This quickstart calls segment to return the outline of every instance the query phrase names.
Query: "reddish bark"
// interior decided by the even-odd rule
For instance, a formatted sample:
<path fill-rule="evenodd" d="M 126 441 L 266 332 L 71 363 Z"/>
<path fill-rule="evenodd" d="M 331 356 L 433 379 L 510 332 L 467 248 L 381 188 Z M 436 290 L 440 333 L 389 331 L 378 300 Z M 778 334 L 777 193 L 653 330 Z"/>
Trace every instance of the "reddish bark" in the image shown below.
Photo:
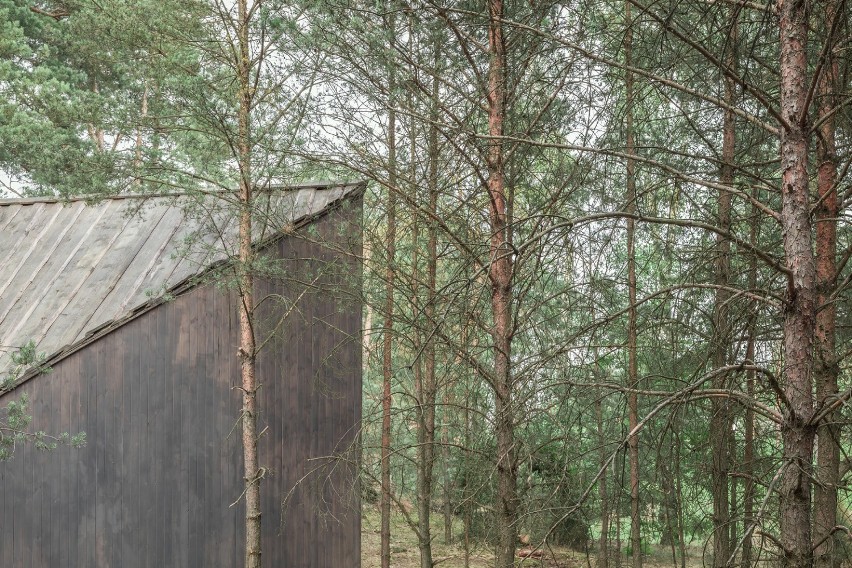
<path fill-rule="evenodd" d="M 811 496 L 810 477 L 812 472 L 815 431 L 810 422 L 813 412 L 812 378 L 814 337 L 815 333 L 816 273 L 812 244 L 808 179 L 807 104 L 807 65 L 808 3 L 797 0 L 779 0 L 780 24 L 781 129 L 782 210 L 780 215 L 788 281 L 783 328 L 783 349 L 784 355 L 783 386 L 786 403 L 782 427 L 783 463 L 784 470 L 780 483 L 780 505 L 781 543 L 784 548 L 785 566 L 792 568 L 809 568 L 813 563 L 811 532 Z"/>
<path fill-rule="evenodd" d="M 489 277 L 492 289 L 491 297 L 493 320 L 491 333 L 494 346 L 494 366 L 493 387 L 495 395 L 495 425 L 497 448 L 496 464 L 498 481 L 495 508 L 497 540 L 496 568 L 509 568 L 514 565 L 515 549 L 515 524 L 517 513 L 517 462 L 514 435 L 513 383 L 510 364 L 512 335 L 512 290 L 513 264 L 504 169 L 503 143 L 501 139 L 504 133 L 505 101 L 506 49 L 503 32 L 503 0 L 488 0 L 489 25 L 488 38 L 490 59 L 488 73 L 488 121 L 489 149 L 487 157 L 491 239 Z"/>
<path fill-rule="evenodd" d="M 833 113 L 836 102 L 835 93 L 839 68 L 833 52 L 834 39 L 829 31 L 822 74 L 819 79 L 818 91 L 819 97 L 818 118 L 821 122 L 817 147 L 817 158 L 819 162 L 817 183 L 818 205 L 816 209 L 816 276 L 817 302 L 814 377 L 819 405 L 824 403 L 838 393 L 838 376 L 835 351 L 836 306 L 831 297 L 836 279 L 837 219 L 839 212 L 837 189 L 837 161 Z M 831 567 L 833 545 L 830 536 L 837 519 L 837 486 L 839 479 L 839 449 L 840 429 L 836 422 L 835 413 L 830 413 L 818 427 L 817 478 L 814 495 L 814 538 L 816 566 Z M 832 0 L 825 3 L 825 29 L 833 31 L 837 10 L 836 2 Z"/>
<path fill-rule="evenodd" d="M 396 235 L 396 199 L 395 195 L 397 179 L 396 164 L 396 112 L 392 103 L 388 115 L 389 188 L 388 193 L 386 271 L 384 331 L 383 338 L 383 385 L 382 408 L 381 453 L 381 485 L 380 508 L 381 513 L 380 542 L 380 556 L 381 568 L 390 568 L 390 525 L 391 503 L 390 472 L 391 420 L 392 393 L 391 395 L 394 309 Z"/>
<path fill-rule="evenodd" d="M 248 40 L 249 17 L 246 0 L 238 0 L 237 37 L 238 41 L 237 66 L 239 93 L 238 127 L 239 199 L 240 210 L 239 231 L 239 315 L 240 337 L 239 353 L 241 368 L 242 407 L 241 412 L 245 486 L 244 490 L 245 506 L 245 568 L 261 568 L 261 518 L 260 485 L 263 475 L 258 461 L 257 440 L 257 386 L 255 373 L 256 349 L 253 325 L 253 277 L 251 267 L 253 262 L 251 209 L 252 203 L 252 186 L 250 124 L 252 93 L 250 78 L 251 65 Z"/>

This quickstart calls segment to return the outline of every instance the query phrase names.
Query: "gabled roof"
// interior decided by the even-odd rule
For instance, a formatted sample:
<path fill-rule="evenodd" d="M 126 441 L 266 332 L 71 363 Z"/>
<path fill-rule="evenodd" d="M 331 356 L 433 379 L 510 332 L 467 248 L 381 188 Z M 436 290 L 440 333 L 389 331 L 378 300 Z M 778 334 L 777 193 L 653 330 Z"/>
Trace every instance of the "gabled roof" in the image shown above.
<path fill-rule="evenodd" d="M 147 196 L 115 196 L 95 203 L 85 200 L 16 199 L 0 200 L 0 374 L 11 367 L 11 354 L 30 341 L 53 362 L 161 302 L 166 294 L 191 285 L 194 276 L 236 255 L 237 214 L 231 193 L 209 193 Z M 362 184 L 317 184 L 266 191 L 257 199 L 263 212 L 256 215 L 256 242 L 276 237 L 328 211 L 334 204 L 364 188 Z"/>

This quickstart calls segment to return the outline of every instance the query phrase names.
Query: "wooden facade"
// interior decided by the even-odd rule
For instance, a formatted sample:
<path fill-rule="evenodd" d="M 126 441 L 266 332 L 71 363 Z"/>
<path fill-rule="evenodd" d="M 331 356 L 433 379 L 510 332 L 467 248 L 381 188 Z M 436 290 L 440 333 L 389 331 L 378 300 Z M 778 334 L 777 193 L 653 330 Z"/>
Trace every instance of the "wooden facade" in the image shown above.
<path fill-rule="evenodd" d="M 36 376 L 0 398 L 0 406 L 26 392 L 31 402 L 32 427 L 49 432 L 87 432 L 85 448 L 38 452 L 30 446 L 18 447 L 12 460 L 0 464 L 0 566 L 12 568 L 113 567 L 232 567 L 243 561 L 243 503 L 239 501 L 243 485 L 238 413 L 239 408 L 238 323 L 234 293 L 210 276 L 207 280 L 140 314 L 53 363 L 51 373 Z M 360 520 L 356 444 L 361 412 L 360 305 L 360 196 L 354 196 L 299 231 L 265 246 L 272 276 L 258 280 L 256 292 L 259 342 L 270 337 L 259 357 L 260 403 L 260 463 L 268 470 L 261 486 L 263 505 L 263 565 L 270 567 L 356 567 L 360 565 Z"/>

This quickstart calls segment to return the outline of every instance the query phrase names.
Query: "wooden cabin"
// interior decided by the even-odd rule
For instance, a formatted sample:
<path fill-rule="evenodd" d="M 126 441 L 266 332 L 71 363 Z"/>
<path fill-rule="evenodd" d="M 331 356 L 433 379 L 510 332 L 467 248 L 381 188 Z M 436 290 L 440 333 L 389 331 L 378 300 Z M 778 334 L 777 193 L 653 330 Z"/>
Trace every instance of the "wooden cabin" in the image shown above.
<path fill-rule="evenodd" d="M 120 196 L 93 203 L 85 200 L 4 200 L 0 206 L 0 372 L 12 373 L 11 352 L 32 340 L 51 371 L 24 370 L 15 386 L 0 394 L 0 408 L 26 394 L 30 402 L 31 428 L 49 433 L 86 432 L 87 446 L 42 452 L 27 444 L 16 447 L 12 459 L 0 463 L 0 566 L 22 568 L 239 567 L 244 557 L 244 510 L 239 418 L 238 320 L 232 263 L 236 249 L 236 215 L 227 193 L 194 195 Z M 261 486 L 263 564 L 270 567 L 356 567 L 360 565 L 360 521 L 356 447 L 361 413 L 361 321 L 360 276 L 362 184 L 319 184 L 261 192 L 255 217 L 256 245 L 262 255 L 256 283 L 256 336 L 264 344 L 258 359 L 260 418 L 260 463 L 267 471 Z"/>

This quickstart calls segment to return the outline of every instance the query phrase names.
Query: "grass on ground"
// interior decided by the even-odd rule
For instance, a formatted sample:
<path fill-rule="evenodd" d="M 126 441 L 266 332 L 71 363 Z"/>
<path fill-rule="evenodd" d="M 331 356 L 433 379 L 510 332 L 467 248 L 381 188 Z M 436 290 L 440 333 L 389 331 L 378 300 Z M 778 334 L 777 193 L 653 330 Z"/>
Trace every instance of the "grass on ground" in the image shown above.
<path fill-rule="evenodd" d="M 432 513 L 433 559 L 440 568 L 465 568 L 465 555 L 462 540 L 464 527 L 460 518 L 453 519 L 453 531 L 454 543 L 447 545 L 444 540 L 444 515 Z M 417 538 L 400 513 L 394 512 L 391 518 L 391 568 L 419 568 L 420 564 Z M 525 568 L 597 568 L 597 556 L 590 551 L 589 555 L 562 547 L 553 547 L 544 549 L 545 558 L 541 561 L 529 559 L 525 560 L 518 559 L 517 566 Z M 380 516 L 375 506 L 364 506 L 362 518 L 362 568 L 380 568 Z M 487 543 L 471 542 L 471 547 L 469 563 L 470 568 L 489 568 L 493 566 L 493 551 Z M 645 565 L 649 568 L 672 567 L 670 548 L 652 547 L 650 554 L 646 555 Z M 686 568 L 696 568 L 701 566 L 701 550 L 689 550 Z M 622 555 L 622 566 L 626 567 L 630 560 Z M 615 562 L 611 562 L 610 566 L 615 566 Z"/>

